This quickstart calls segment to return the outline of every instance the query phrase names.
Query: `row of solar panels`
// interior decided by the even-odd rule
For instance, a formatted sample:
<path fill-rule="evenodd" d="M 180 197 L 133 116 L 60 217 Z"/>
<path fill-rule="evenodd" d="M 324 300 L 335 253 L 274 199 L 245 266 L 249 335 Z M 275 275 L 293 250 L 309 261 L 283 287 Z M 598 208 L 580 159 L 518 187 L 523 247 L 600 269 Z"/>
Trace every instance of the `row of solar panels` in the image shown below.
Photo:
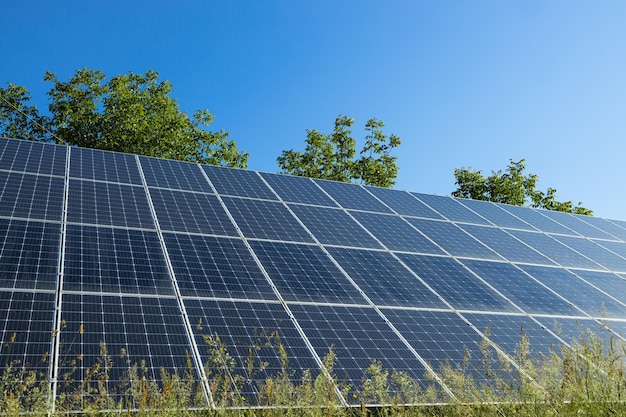
<path fill-rule="evenodd" d="M 243 374 L 250 344 L 258 344 L 260 360 L 269 364 L 261 373 L 246 378 L 261 380 L 281 368 L 275 343 L 279 335 L 298 377 L 303 369 L 319 369 L 321 359 L 333 345 L 338 357 L 335 373 L 357 387 L 371 361 L 380 360 L 386 368 L 403 370 L 423 382 L 429 366 L 436 369 L 447 360 L 462 361 L 467 349 L 477 359 L 482 331 L 490 325 L 490 338 L 512 354 L 522 327 L 538 350 L 545 352 L 559 339 L 541 327 L 552 329 L 557 321 L 562 342 L 579 333 L 577 322 L 598 330 L 600 319 L 620 333 L 626 320 L 626 222 L 330 182 L 13 140 L 0 140 L 0 314 L 3 368 L 13 359 L 48 373 L 61 391 L 68 379 L 81 381 L 101 353 L 101 341 L 117 358 L 109 384 L 119 382 L 131 363 L 146 360 L 153 378 L 159 379 L 159 368 L 183 370 L 191 354 L 199 380 L 207 376 L 201 365 L 211 356 L 204 337 L 217 334 L 232 349 Z M 478 377 L 478 363 L 471 366 Z"/>

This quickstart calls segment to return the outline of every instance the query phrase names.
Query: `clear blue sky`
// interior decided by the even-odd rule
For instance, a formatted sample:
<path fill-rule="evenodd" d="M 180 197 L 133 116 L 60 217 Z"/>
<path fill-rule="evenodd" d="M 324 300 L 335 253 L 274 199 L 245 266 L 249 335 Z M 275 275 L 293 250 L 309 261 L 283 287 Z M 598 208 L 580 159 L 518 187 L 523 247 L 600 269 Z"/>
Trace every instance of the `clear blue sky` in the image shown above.
<path fill-rule="evenodd" d="M 28 87 L 36 105 L 46 108 L 49 85 L 42 80 L 46 70 L 65 80 L 81 67 L 99 69 L 109 75 L 153 69 L 172 82 L 175 96 L 182 110 L 208 109 L 216 115 L 214 127 L 227 129 L 242 149 L 250 153 L 250 169 L 277 172 L 276 158 L 283 149 L 303 149 L 306 128 L 330 132 L 336 115 L 343 114 L 355 118 L 358 138 L 366 120 L 374 116 L 386 122 L 385 132 L 398 134 L 403 142 L 398 152 L 400 171 L 396 188 L 445 195 L 454 190 L 454 167 L 468 166 L 488 172 L 505 168 L 509 158 L 527 158 L 529 171 L 540 175 L 539 188 L 556 187 L 559 200 L 581 201 L 599 216 L 626 220 L 626 1 L 459 0 L 353 1 L 127 1 L 4 1 L 0 2 L 0 84 L 14 83 Z"/>

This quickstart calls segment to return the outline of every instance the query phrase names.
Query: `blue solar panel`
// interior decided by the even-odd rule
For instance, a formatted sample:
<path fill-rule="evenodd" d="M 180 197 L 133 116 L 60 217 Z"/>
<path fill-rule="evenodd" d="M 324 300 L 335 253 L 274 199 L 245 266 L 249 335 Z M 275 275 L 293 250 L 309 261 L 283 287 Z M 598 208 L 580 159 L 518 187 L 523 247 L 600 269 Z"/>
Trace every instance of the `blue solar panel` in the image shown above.
<path fill-rule="evenodd" d="M 288 371 L 293 369 L 293 374 L 288 374 L 294 383 L 299 383 L 303 370 L 310 370 L 314 378 L 320 373 L 317 363 L 283 306 L 279 304 L 224 301 L 200 299 L 185 299 L 185 305 L 204 364 L 212 365 L 224 357 L 215 353 L 216 337 L 235 361 L 231 375 L 233 379 L 238 376 L 243 378 L 239 389 L 244 398 L 243 405 L 250 404 L 255 406 L 259 388 L 269 376 L 275 376 L 281 371 L 280 350 L 283 349 L 288 359 Z M 220 376 L 214 366 L 208 366 L 207 370 L 210 386 L 218 389 L 216 382 Z M 228 398 L 213 397 L 219 403 L 224 400 L 228 406 Z"/>
<path fill-rule="evenodd" d="M 381 245 L 370 235 L 343 210 L 320 207 L 297 205 L 290 205 L 291 209 L 300 220 L 319 241 L 324 244 L 338 245 L 358 247 L 381 248 Z"/>
<path fill-rule="evenodd" d="M 358 286 L 377 305 L 431 308 L 447 308 L 446 304 L 395 258 L 387 252 L 340 248 L 327 248 L 330 254 L 352 278 Z"/>
<path fill-rule="evenodd" d="M 0 290 L 0 340 L 0 372 L 9 377 L 10 373 L 4 374 L 9 366 L 21 370 L 33 370 L 39 373 L 38 378 L 45 380 L 51 359 L 51 349 L 52 345 L 51 330 L 53 326 L 55 302 L 55 294 L 51 292 L 34 292 L 6 291 Z"/>
<path fill-rule="evenodd" d="M 500 207 L 510 213 L 533 226 L 536 229 L 548 233 L 566 234 L 573 235 L 578 235 L 578 234 L 545 216 L 542 213 L 546 210 L 539 210 L 523 207 L 508 205 L 501 205 Z"/>
<path fill-rule="evenodd" d="M 260 390 L 269 378 L 282 371 L 297 385 L 307 369 L 319 376 L 321 359 L 333 348 L 338 360 L 331 373 L 348 388 L 341 391 L 348 403 L 372 402 L 359 391 L 370 365 L 379 360 L 385 369 L 406 372 L 422 385 L 437 384 L 437 379 L 427 375 L 428 363 L 436 370 L 448 361 L 486 383 L 480 361 L 482 333 L 513 357 L 523 334 L 529 336 L 532 352 L 549 353 L 554 344 L 582 335 L 588 338 L 586 327 L 598 332 L 605 343 L 626 329 L 626 222 L 372 187 L 226 168 L 0 138 L 0 372 L 13 360 L 51 380 L 51 387 L 60 402 L 68 389 L 79 387 L 105 357 L 112 360 L 100 382 L 118 400 L 125 394 L 133 363 L 143 369 L 147 381 L 163 383 L 161 371 L 189 373 L 193 381 L 194 405 L 206 406 L 210 389 L 217 405 L 257 405 L 265 401 Z M 234 362 L 222 396 L 214 366 L 222 343 Z M 283 370 L 285 354 L 291 370 Z M 80 411 L 80 401 L 69 410 Z"/>
<path fill-rule="evenodd" d="M 460 199 L 455 200 L 485 218 L 495 225 L 505 228 L 510 228 L 528 230 L 536 230 L 535 228 L 501 208 L 502 206 L 486 201 L 467 199 Z"/>
<path fill-rule="evenodd" d="M 564 245 L 559 242 L 554 238 L 543 233 L 527 232 L 523 231 L 511 230 L 511 234 L 547 257 L 559 264 L 566 267 L 596 269 L 605 269 L 588 258 Z"/>
<path fill-rule="evenodd" d="M 276 196 L 256 172 L 239 170 L 229 168 L 225 168 L 208 165 L 204 165 L 203 168 L 212 182 L 218 193 L 225 195 L 249 197 L 273 200 L 277 200 Z"/>
<path fill-rule="evenodd" d="M 135 156 L 91 149 L 79 148 L 72 148 L 70 160 L 70 177 L 132 184 L 141 185 L 142 183 L 141 176 L 137 164 Z"/>
<path fill-rule="evenodd" d="M 0 171 L 0 216 L 15 217 L 27 219 L 40 219 L 56 221 L 61 221 L 63 212 L 64 182 L 62 178 L 39 175 L 6 172 Z"/>
<path fill-rule="evenodd" d="M 258 200 L 224 197 L 223 199 L 229 211 L 245 237 L 254 238 L 279 240 L 309 242 L 313 242 L 313 240 L 303 227 L 299 224 L 297 220 L 282 203 Z"/>
<path fill-rule="evenodd" d="M 464 264 L 492 286 L 497 289 L 524 311 L 528 313 L 543 314 L 579 315 L 582 313 L 573 307 L 567 302 L 532 279 L 516 267 L 511 264 L 502 262 L 492 262 L 473 260 L 463 260 Z"/>
<path fill-rule="evenodd" d="M 150 194 L 161 230 L 232 236 L 238 236 L 237 231 L 218 199 L 216 195 L 152 188 Z"/>
<path fill-rule="evenodd" d="M 288 301 L 365 304 L 366 300 L 356 288 L 338 268 L 330 262 L 329 258 L 318 246 L 271 242 L 251 242 L 251 246 L 283 298 Z"/>
<path fill-rule="evenodd" d="M 71 222 L 100 225 L 108 225 L 154 229 L 155 225 L 150 210 L 149 204 L 144 189 L 141 187 L 111 183 L 96 182 L 84 180 L 70 180 L 67 213 L 67 220 Z"/>
<path fill-rule="evenodd" d="M 421 232 L 450 254 L 454 256 L 469 257 L 488 259 L 502 259 L 499 255 L 452 223 L 448 222 L 436 221 L 412 218 L 406 219 Z"/>
<path fill-rule="evenodd" d="M 248 249 L 240 239 L 236 239 L 169 233 L 164 233 L 164 239 L 181 294 L 187 296 L 225 298 L 259 299 L 274 300 L 276 296 Z"/>
<path fill-rule="evenodd" d="M 599 317 L 626 318 L 626 306 L 617 301 L 610 296 L 594 288 L 563 268 L 551 268 L 540 266 L 523 265 L 522 267 L 525 271 L 563 297 L 567 299 L 590 316 Z"/>
<path fill-rule="evenodd" d="M 61 228 L 60 224 L 2 219 L 0 217 L 0 288 L 9 289 L 22 289 L 26 288 L 40 290 L 44 289 L 53 290 L 57 289 L 57 282 Z"/>
<path fill-rule="evenodd" d="M 412 193 L 416 197 L 447 219 L 453 221 L 468 223 L 492 225 L 489 221 L 475 213 L 458 202 L 461 200 L 455 198 L 431 195 Z"/>
<path fill-rule="evenodd" d="M 316 180 L 314 181 L 319 186 L 344 208 L 385 213 L 391 213 L 390 209 L 369 193 L 362 187 L 354 185 L 330 181 Z"/>
<path fill-rule="evenodd" d="M 283 201 L 333 207 L 337 207 L 336 203 L 310 179 L 277 174 L 261 173 L 262 177 L 267 181 L 272 188 L 280 197 Z"/>
<path fill-rule="evenodd" d="M 22 172 L 27 172 L 48 175 L 65 176 L 67 148 L 63 146 L 57 146 L 28 141 L 22 140 L 10 140 L 2 139 L 0 145 L 0 169 Z"/>
<path fill-rule="evenodd" d="M 459 224 L 459 226 L 474 237 L 506 259 L 512 262 L 518 262 L 535 263 L 549 265 L 556 265 L 552 261 L 530 247 L 516 239 L 502 229 L 482 226 L 463 224 Z"/>
<path fill-rule="evenodd" d="M 64 279 L 64 290 L 112 293 L 156 294 L 174 295 L 171 279 L 159 239 L 156 232 L 103 227 L 68 225 L 66 235 L 66 253 Z"/>
<path fill-rule="evenodd" d="M 443 251 L 399 216 L 393 216 L 359 212 L 354 212 L 351 214 L 387 248 L 396 251 L 403 251 L 430 254 L 443 254 Z"/>
<path fill-rule="evenodd" d="M 443 220 L 443 217 L 427 206 L 416 198 L 411 193 L 405 192 L 401 192 L 389 189 L 376 187 L 366 187 L 367 190 L 374 195 L 398 214 L 410 216 Z"/>
<path fill-rule="evenodd" d="M 160 380 L 162 371 L 181 374 L 188 368 L 188 361 L 191 349 L 178 304 L 175 298 L 134 297 L 85 293 L 84 294 L 64 294 L 62 306 L 62 318 L 64 327 L 61 333 L 60 354 L 61 391 L 75 389 L 84 381 L 88 381 L 87 376 L 102 357 L 104 347 L 109 357 L 108 369 L 99 368 L 102 374 L 95 379 L 106 385 L 107 391 L 117 400 L 126 395 L 122 389 L 129 379 L 128 371 L 132 365 L 145 366 L 145 379 Z M 196 373 L 192 368 L 191 372 L 194 377 Z"/>
<path fill-rule="evenodd" d="M 373 308 L 324 305 L 299 305 L 293 304 L 290 308 L 315 350 L 318 356 L 323 357 L 332 349 L 336 356 L 336 362 L 333 372 L 339 381 L 351 387 L 346 393 L 347 400 L 353 403 L 359 403 L 357 387 L 361 385 L 366 369 L 375 361 L 380 361 L 384 369 L 401 369 L 414 378 L 425 383 L 426 368 L 406 346 Z"/>
<path fill-rule="evenodd" d="M 413 271 L 442 297 L 455 308 L 471 310 L 507 311 L 515 311 L 514 307 L 503 298 L 473 275 L 457 261 L 452 258 L 403 254 L 398 254 L 399 258 L 410 267 Z"/>
<path fill-rule="evenodd" d="M 591 240 L 584 238 L 578 238 L 570 236 L 563 236 L 553 235 L 555 239 L 587 257 L 596 263 L 610 270 L 621 272 L 626 272 L 626 259 L 613 253 Z"/>
<path fill-rule="evenodd" d="M 141 166 L 147 185 L 153 187 L 159 187 L 164 188 L 212 193 L 213 191 L 209 183 L 204 176 L 199 166 L 195 164 L 177 161 L 164 160 L 145 157 L 140 157 Z"/>

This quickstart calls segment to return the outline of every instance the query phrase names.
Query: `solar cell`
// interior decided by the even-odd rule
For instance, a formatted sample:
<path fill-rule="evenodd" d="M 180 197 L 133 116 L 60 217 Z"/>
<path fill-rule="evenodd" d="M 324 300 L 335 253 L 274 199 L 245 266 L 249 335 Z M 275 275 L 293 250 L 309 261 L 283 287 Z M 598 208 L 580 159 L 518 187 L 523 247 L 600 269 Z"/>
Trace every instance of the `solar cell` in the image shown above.
<path fill-rule="evenodd" d="M 307 242 L 313 242 L 312 238 L 283 204 L 278 202 L 238 198 L 223 197 L 223 200 L 239 228 L 245 237 L 254 238 L 292 241 Z"/>
<path fill-rule="evenodd" d="M 538 230 L 548 233 L 566 234 L 573 235 L 578 235 L 578 234 L 560 224 L 541 214 L 545 210 L 538 210 L 524 207 L 509 205 L 501 205 L 500 207 L 510 213 L 533 226 Z"/>
<path fill-rule="evenodd" d="M 403 215 L 443 220 L 443 217 L 427 206 L 408 192 L 404 192 L 378 187 L 365 187 L 367 191 L 368 191 L 374 195 L 397 213 Z"/>
<path fill-rule="evenodd" d="M 612 237 L 626 241 L 626 229 L 611 221 L 602 218 L 589 216 L 585 216 L 585 218 L 579 219 L 607 233 Z"/>
<path fill-rule="evenodd" d="M 64 182 L 62 178 L 39 175 L 26 174 L 0 171 L 0 216 L 15 217 L 27 219 L 42 219 L 56 221 L 61 221 L 62 217 L 64 193 Z"/>
<path fill-rule="evenodd" d="M 63 286 L 64 290 L 113 293 L 156 294 L 173 295 L 174 291 L 166 262 L 158 236 L 155 232 L 149 231 L 75 225 L 68 225 L 66 233 L 66 249 Z"/>
<path fill-rule="evenodd" d="M 180 291 L 183 296 L 230 298 L 255 299 L 275 300 L 276 296 L 245 244 L 239 239 L 234 239 L 173 233 L 163 233 L 164 239 Z"/>
<path fill-rule="evenodd" d="M 579 253 L 562 244 L 554 238 L 543 233 L 528 232 L 524 231 L 511 230 L 509 232 L 515 237 L 562 266 L 576 268 L 605 269 L 601 266 Z"/>
<path fill-rule="evenodd" d="M 322 191 L 312 180 L 299 177 L 295 177 L 287 175 L 264 173 L 260 173 L 263 178 L 267 181 L 272 188 L 280 197 L 283 201 L 333 207 L 337 207 L 337 204 L 330 199 L 327 194 Z"/>
<path fill-rule="evenodd" d="M 626 306 L 617 301 L 608 295 L 594 288 L 563 268 L 551 268 L 539 266 L 522 265 L 523 269 L 538 280 L 568 300 L 591 316 L 600 317 L 626 318 Z"/>
<path fill-rule="evenodd" d="M 607 239 L 613 239 L 614 237 L 582 220 L 582 218 L 587 216 L 578 215 L 556 211 L 542 210 L 542 215 L 546 216 L 574 231 L 581 235 L 592 238 Z"/>
<path fill-rule="evenodd" d="M 114 182 L 141 185 L 142 182 L 135 156 L 92 149 L 80 148 L 72 148 L 70 160 L 70 177 L 85 179 L 100 180 L 110 182 Z"/>
<path fill-rule="evenodd" d="M 58 146 L 23 140 L 2 139 L 0 147 L 0 169 L 22 172 L 27 172 L 48 175 L 65 176 L 67 148 L 63 146 Z"/>
<path fill-rule="evenodd" d="M 204 176 L 199 166 L 195 164 L 190 163 L 152 158 L 142 156 L 139 158 L 144 177 L 148 186 L 164 188 L 212 193 L 213 191 L 209 183 Z"/>
<path fill-rule="evenodd" d="M 447 219 L 454 221 L 469 223 L 491 225 L 489 221 L 475 213 L 466 207 L 459 203 L 459 199 L 441 196 L 412 193 L 416 197 Z"/>
<path fill-rule="evenodd" d="M 549 265 L 555 265 L 553 262 L 538 252 L 513 237 L 502 229 L 489 227 L 465 224 L 459 224 L 460 227 L 475 238 L 496 252 L 504 258 L 512 262 L 520 262 L 535 263 Z"/>
<path fill-rule="evenodd" d="M 71 179 L 69 185 L 69 191 L 67 213 L 67 221 L 77 223 L 133 227 L 151 229 L 155 227 L 147 198 L 143 187 L 83 180 L 75 180 Z"/>
<path fill-rule="evenodd" d="M 237 236 L 238 233 L 216 195 L 152 188 L 149 192 L 160 227 L 163 230 L 230 236 Z"/>
<path fill-rule="evenodd" d="M 576 271 L 571 271 L 592 285 L 599 288 L 619 301 L 626 304 L 626 281 L 617 274 L 606 272 L 582 270 L 574 270 Z"/>
<path fill-rule="evenodd" d="M 0 290 L 0 350 L 0 371 L 8 379 L 12 375 L 6 371 L 8 367 L 16 368 L 19 376 L 22 370 L 35 370 L 38 374 L 38 378 L 45 380 L 50 361 L 52 341 L 52 334 L 55 306 L 55 293 L 42 291 L 35 293 L 31 292 L 9 291 Z"/>
<path fill-rule="evenodd" d="M 283 306 L 279 304 L 224 301 L 201 299 L 185 299 L 185 304 L 203 362 L 206 366 L 209 382 L 213 387 L 219 389 L 216 382 L 220 376 L 218 366 L 222 365 L 223 356 L 216 350 L 220 347 L 224 347 L 234 360 L 231 374 L 233 382 L 240 380 L 240 386 L 232 391 L 241 393 L 244 398 L 243 404 L 255 405 L 260 386 L 270 377 L 276 377 L 281 370 L 281 355 L 280 348 L 284 349 L 288 362 L 286 371 L 294 383 L 299 383 L 303 370 L 310 370 L 314 376 L 319 374 L 319 366 Z M 214 400 L 220 402 L 220 396 L 214 394 Z"/>
<path fill-rule="evenodd" d="M 9 289 L 19 289 L 55 290 L 57 286 L 57 279 L 60 241 L 61 237 L 61 225 L 59 224 L 30 221 L 10 220 L 0 218 L 0 288 Z"/>
<path fill-rule="evenodd" d="M 291 209 L 304 225 L 308 228 L 318 241 L 324 244 L 338 245 L 358 247 L 381 248 L 380 244 L 370 235 L 343 210 L 329 208 L 299 205 L 288 205 Z"/>
<path fill-rule="evenodd" d="M 434 308 L 447 308 L 446 304 L 441 301 L 436 295 L 395 258 L 390 253 L 386 252 L 331 247 L 327 249 L 331 255 L 351 277 L 356 283 L 376 305 Z"/>
<path fill-rule="evenodd" d="M 204 170 L 210 179 L 218 193 L 225 195 L 277 200 L 276 196 L 255 171 L 247 171 L 208 165 L 203 165 Z"/>
<path fill-rule="evenodd" d="M 580 311 L 574 308 L 566 301 L 562 299 L 529 277 L 516 267 L 511 264 L 502 262 L 493 262 L 474 260 L 463 260 L 463 264 L 465 265 L 490 284 L 497 289 L 518 306 L 528 313 L 543 314 L 582 315 Z"/>
<path fill-rule="evenodd" d="M 592 241 L 592 240 L 580 237 L 580 238 L 569 236 L 563 236 L 553 235 L 555 239 L 587 257 L 596 263 L 608 269 L 621 272 L 626 272 L 626 259 L 617 255 Z"/>
<path fill-rule="evenodd" d="M 373 308 L 324 305 L 306 305 L 290 304 L 290 308 L 319 357 L 325 357 L 331 350 L 336 356 L 336 362 L 333 371 L 339 381 L 350 387 L 345 393 L 348 401 L 352 403 L 359 403 L 357 387 L 361 385 L 366 369 L 375 361 L 380 361 L 385 370 L 402 370 L 425 385 L 426 368 L 408 348 Z"/>
<path fill-rule="evenodd" d="M 454 256 L 482 258 L 485 259 L 502 259 L 499 255 L 466 233 L 453 223 L 442 221 L 436 221 L 413 218 L 406 218 L 409 222 L 425 235 L 450 254 Z"/>
<path fill-rule="evenodd" d="M 483 283 L 457 261 L 451 258 L 405 254 L 398 254 L 399 258 L 407 265 L 438 294 L 455 308 L 471 310 L 506 311 L 516 311 L 514 307 L 492 289 Z"/>
<path fill-rule="evenodd" d="M 61 392 L 74 390 L 84 381 L 98 382 L 105 385 L 110 396 L 117 400 L 126 395 L 124 388 L 129 380 L 131 367 L 136 364 L 144 379 L 160 380 L 162 371 L 172 374 L 182 375 L 186 372 L 191 372 L 192 377 L 197 378 L 197 373 L 192 369 L 188 371 L 188 361 L 191 349 L 178 304 L 175 298 L 137 297 L 89 293 L 75 294 L 70 293 L 63 296 L 62 309 L 62 318 L 64 326 L 60 333 L 61 340 L 60 345 L 59 375 L 63 376 L 59 382 Z M 106 367 L 102 366 L 102 360 L 109 360 Z M 100 367 L 94 368 L 100 362 Z"/>
<path fill-rule="evenodd" d="M 508 212 L 502 209 L 500 205 L 497 205 L 491 202 L 478 200 L 466 199 L 455 200 L 485 218 L 495 225 L 505 228 L 510 228 L 528 230 L 536 230 L 535 228 Z"/>
<path fill-rule="evenodd" d="M 453 369 L 464 369 L 472 377 L 484 383 L 489 381 L 492 377 L 485 374 L 485 369 L 481 368 L 482 353 L 480 349 L 481 336 L 455 313 L 446 311 L 423 311 L 392 309 L 384 309 L 383 313 L 408 341 L 417 352 L 435 371 L 440 372 L 446 365 L 450 365 Z"/>
<path fill-rule="evenodd" d="M 314 180 L 316 184 L 320 187 L 344 208 L 385 213 L 391 213 L 390 209 L 369 193 L 362 187 L 357 185 L 321 180 Z"/>
<path fill-rule="evenodd" d="M 610 241 L 598 240 L 593 241 L 599 245 L 609 250 L 613 253 L 621 257 L 626 259 L 626 243 L 622 242 Z"/>
<path fill-rule="evenodd" d="M 360 293 L 331 261 L 329 257 L 318 246 L 273 242 L 256 242 L 249 242 L 259 259 L 283 298 L 288 301 L 366 304 L 366 300 Z"/>
<path fill-rule="evenodd" d="M 533 320 L 529 316 L 522 315 L 483 313 L 463 313 L 462 315 L 467 319 L 480 331 L 500 348 L 514 358 L 520 362 L 524 358 L 519 355 L 524 354 L 528 354 L 528 359 L 537 358 L 537 355 L 550 355 L 554 350 L 558 351 L 558 347 L 561 342 L 555 337 L 542 325 Z M 527 343 L 527 347 L 522 345 Z"/>
<path fill-rule="evenodd" d="M 350 213 L 387 248 L 396 251 L 402 251 L 432 254 L 443 254 L 444 252 L 399 216 L 394 216 L 360 212 Z"/>

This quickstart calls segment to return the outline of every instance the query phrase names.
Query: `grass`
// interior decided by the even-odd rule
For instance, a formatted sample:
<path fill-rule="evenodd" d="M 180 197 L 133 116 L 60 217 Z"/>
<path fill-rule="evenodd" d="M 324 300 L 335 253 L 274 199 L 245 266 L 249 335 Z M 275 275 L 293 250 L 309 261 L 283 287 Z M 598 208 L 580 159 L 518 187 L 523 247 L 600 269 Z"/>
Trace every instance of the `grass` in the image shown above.
<path fill-rule="evenodd" d="M 461 363 L 446 363 L 437 370 L 438 377 L 455 396 L 451 398 L 433 376 L 425 386 L 404 372 L 385 369 L 378 360 L 370 363 L 358 388 L 340 383 L 333 370 L 337 359 L 332 348 L 323 359 L 324 372 L 302 371 L 296 380 L 294 370 L 290 369 L 287 354 L 278 337 L 273 339 L 273 347 L 280 355 L 280 370 L 273 375 L 252 381 L 246 377 L 264 368 L 268 364 L 249 358 L 240 364 L 217 335 L 204 337 L 209 360 L 205 364 L 211 390 L 212 407 L 207 406 L 190 359 L 186 369 L 171 374 L 162 369 L 158 379 L 151 378 L 145 363 L 129 364 L 122 377 L 111 381 L 114 360 L 104 344 L 100 344 L 100 356 L 85 372 L 82 381 L 72 379 L 82 358 L 73 358 L 65 367 L 70 370 L 62 375 L 56 400 L 54 415 L 69 415 L 78 412 L 90 415 L 102 414 L 144 416 L 291 417 L 500 416 L 613 416 L 626 415 L 626 378 L 624 371 L 626 348 L 621 339 L 611 338 L 605 344 L 599 335 L 581 331 L 579 339 L 568 346 L 556 346 L 547 354 L 533 354 L 528 337 L 522 336 L 513 357 L 499 356 L 486 339 L 481 347 L 480 378 L 475 378 L 469 370 L 470 357 Z M 39 371 L 26 369 L 17 359 L 5 365 L 0 380 L 0 413 L 9 416 L 28 414 L 50 414 L 50 384 L 46 375 Z M 356 405 L 346 406 L 339 398 L 338 393 L 355 396 L 350 400 Z M 252 384 L 254 398 L 246 398 Z M 250 353 L 258 350 L 251 346 Z"/>

